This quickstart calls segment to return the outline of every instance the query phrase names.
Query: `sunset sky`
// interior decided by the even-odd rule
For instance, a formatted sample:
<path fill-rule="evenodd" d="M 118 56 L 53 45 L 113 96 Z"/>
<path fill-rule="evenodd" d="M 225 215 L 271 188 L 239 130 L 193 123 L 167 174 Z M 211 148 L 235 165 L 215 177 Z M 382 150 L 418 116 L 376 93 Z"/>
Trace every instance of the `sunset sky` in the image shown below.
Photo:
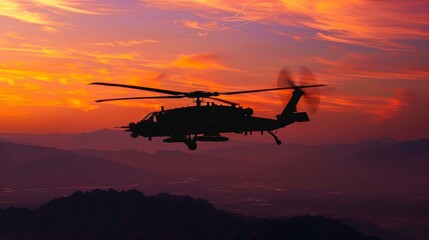
<path fill-rule="evenodd" d="M 194 104 L 190 99 L 176 100 L 154 100 L 95 103 L 95 99 L 158 95 L 152 93 L 126 89 L 87 85 L 95 81 L 138 85 L 182 91 L 204 90 L 213 91 L 232 91 L 276 87 L 278 73 L 285 66 L 296 69 L 303 64 L 313 71 L 319 82 L 329 85 L 321 90 L 321 104 L 318 112 L 310 117 L 312 122 L 292 125 L 281 131 L 280 136 L 285 142 L 323 142 L 327 140 L 351 140 L 389 136 L 401 139 L 429 138 L 429 93 L 429 0 L 404 1 L 344 0 L 261 1 L 221 0 L 128 0 L 124 1 L 102 0 L 0 0 L 0 10 L 0 132 L 46 133 L 57 132 L 67 133 L 89 131 L 123 125 L 141 119 L 147 112 L 159 110 L 162 105 L 166 108 L 180 107 Z M 254 109 L 255 115 L 274 118 L 284 107 L 276 92 L 223 97 Z M 264 135 L 268 142 L 273 139 Z"/>

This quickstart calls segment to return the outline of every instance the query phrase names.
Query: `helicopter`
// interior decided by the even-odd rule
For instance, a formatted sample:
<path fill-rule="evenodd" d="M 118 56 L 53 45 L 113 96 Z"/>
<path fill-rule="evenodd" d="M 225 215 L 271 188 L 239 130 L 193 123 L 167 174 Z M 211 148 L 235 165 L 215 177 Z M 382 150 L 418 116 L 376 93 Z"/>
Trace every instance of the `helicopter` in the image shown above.
<path fill-rule="evenodd" d="M 253 132 L 266 132 L 272 136 L 277 144 L 281 145 L 281 141 L 276 135 L 278 130 L 296 122 L 303 122 L 310 121 L 307 112 L 298 112 L 297 105 L 302 96 L 307 97 L 312 104 L 315 111 L 320 100 L 319 94 L 310 95 L 308 90 L 324 86 L 323 84 L 306 84 L 296 85 L 290 76 L 287 68 L 283 68 L 277 78 L 278 88 L 272 88 L 224 92 L 200 91 L 194 91 L 186 92 L 132 85 L 102 82 L 93 82 L 89 85 L 96 85 L 134 89 L 165 94 L 160 96 L 148 96 L 104 99 L 96 100 L 96 102 L 151 99 L 174 99 L 189 98 L 194 100 L 196 106 L 190 106 L 171 109 L 166 109 L 162 106 L 160 111 L 150 112 L 140 121 L 130 123 L 126 126 L 119 127 L 130 133 L 131 137 L 136 138 L 140 136 L 148 138 L 150 142 L 153 137 L 166 137 L 162 142 L 169 143 L 184 143 L 191 150 L 196 150 L 198 141 L 203 142 L 224 142 L 230 139 L 220 134 L 225 133 L 251 134 Z M 253 116 L 253 108 L 243 108 L 237 103 L 219 98 L 220 94 L 224 96 L 272 91 L 279 91 L 282 90 L 293 90 L 292 95 L 281 113 L 274 119 Z M 301 83 L 305 81 L 314 83 L 316 79 L 309 69 L 301 67 Z M 212 102 L 205 102 L 207 98 L 228 105 L 216 104 Z"/>

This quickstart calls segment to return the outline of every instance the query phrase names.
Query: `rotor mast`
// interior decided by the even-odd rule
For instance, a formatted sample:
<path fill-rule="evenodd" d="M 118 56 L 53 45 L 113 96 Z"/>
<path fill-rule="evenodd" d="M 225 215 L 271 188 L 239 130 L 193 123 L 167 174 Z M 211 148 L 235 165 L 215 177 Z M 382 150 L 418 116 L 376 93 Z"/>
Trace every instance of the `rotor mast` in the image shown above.
<path fill-rule="evenodd" d="M 202 101 L 200 97 L 196 97 L 195 101 L 196 105 L 197 106 L 201 106 Z"/>

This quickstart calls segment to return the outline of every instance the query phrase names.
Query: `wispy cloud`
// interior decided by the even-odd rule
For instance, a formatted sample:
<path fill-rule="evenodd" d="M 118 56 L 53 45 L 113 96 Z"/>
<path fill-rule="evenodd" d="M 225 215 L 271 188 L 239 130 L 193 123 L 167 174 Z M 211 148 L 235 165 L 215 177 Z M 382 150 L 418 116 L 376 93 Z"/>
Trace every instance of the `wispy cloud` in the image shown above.
<path fill-rule="evenodd" d="M 23 22 L 37 24 L 48 25 L 53 24 L 53 22 L 49 17 L 48 15 L 43 13 L 37 12 L 30 10 L 27 9 L 28 4 L 29 3 L 25 4 L 21 1 L 4 0 L 0 1 L 0 16 L 10 17 L 11 18 L 16 19 Z"/>
<path fill-rule="evenodd" d="M 233 22 L 237 25 L 249 22 L 272 23 L 280 25 L 305 27 L 315 32 L 314 39 L 382 49 L 389 48 L 409 48 L 409 45 L 400 44 L 397 40 L 406 39 L 429 39 L 429 32 L 424 30 L 429 26 L 429 16 L 426 12 L 429 8 L 427 1 L 392 1 L 352 0 L 337 1 L 325 0 L 315 1 L 311 0 L 297 1 L 293 0 L 271 1 L 232 1 L 222 0 L 212 1 L 190 0 L 180 0 L 176 1 L 166 0 L 150 1 L 140 0 L 144 5 L 164 9 L 206 10 L 200 16 L 209 19 L 215 19 L 229 24 Z M 197 27 L 195 22 L 192 26 Z"/>
<path fill-rule="evenodd" d="M 183 25 L 184 26 L 190 28 L 201 30 L 209 31 L 226 29 L 226 27 L 219 26 L 219 24 L 217 21 L 213 21 L 201 23 L 197 21 L 193 20 L 188 20 L 186 19 L 181 21 Z"/>
<path fill-rule="evenodd" d="M 92 57 L 93 57 L 99 60 L 99 62 L 106 64 L 113 64 L 112 61 L 115 60 L 126 60 L 131 61 L 137 59 L 135 58 L 139 56 L 139 54 L 134 52 L 126 53 L 114 53 L 96 52 L 89 52 L 84 55 L 86 55 Z"/>
<path fill-rule="evenodd" d="M 219 56 L 216 55 L 211 53 L 201 53 L 199 54 L 195 54 L 187 55 L 183 54 L 178 56 L 172 63 L 172 65 L 178 67 L 195 69 L 200 70 L 218 69 L 222 70 L 226 70 L 229 69 L 218 61 L 219 57 Z"/>
<path fill-rule="evenodd" d="M 313 61 L 319 64 L 332 76 L 338 76 L 347 81 L 354 79 L 366 79 L 389 80 L 418 80 L 427 81 L 429 74 L 429 65 L 425 64 L 427 57 L 426 52 L 417 53 L 413 52 L 392 51 L 388 52 L 363 53 L 358 53 L 344 54 L 340 59 L 331 59 L 324 57 L 312 57 Z"/>
<path fill-rule="evenodd" d="M 95 15 L 102 14 L 102 12 L 93 10 L 85 9 L 85 7 L 89 8 L 90 7 L 86 6 L 90 4 L 85 4 L 85 1 L 81 1 L 59 0 L 32 0 L 34 3 L 42 7 L 47 7 L 63 11 L 68 12 L 83 14 L 88 14 Z"/>
<path fill-rule="evenodd" d="M 149 39 L 145 39 L 141 40 L 129 40 L 121 41 L 103 42 L 93 43 L 89 45 L 100 46 L 106 46 L 113 47 L 117 46 L 124 47 L 128 47 L 136 45 L 151 43 L 157 43 L 160 41 Z"/>
<path fill-rule="evenodd" d="M 408 106 L 408 102 L 402 90 L 395 90 L 394 95 L 389 97 L 373 96 L 349 96 L 343 95 L 331 96 L 323 98 L 323 103 L 321 106 L 322 110 L 333 112 L 348 112 L 356 114 L 368 114 L 373 116 L 372 121 L 381 121 L 394 118 L 403 110 L 403 108 Z"/>
<path fill-rule="evenodd" d="M 15 0 L 17 1 L 9 0 L 2 0 L 0 3 L 0 16 L 9 17 L 26 23 L 37 24 L 48 26 L 63 24 L 55 20 L 57 15 L 62 15 L 65 13 L 79 14 L 96 15 L 100 15 L 116 11 L 112 8 L 105 4 L 90 2 L 92 1 L 82 1 L 60 0 Z M 50 31 L 55 30 L 52 27 L 48 28 L 45 27 L 41 30 Z"/>

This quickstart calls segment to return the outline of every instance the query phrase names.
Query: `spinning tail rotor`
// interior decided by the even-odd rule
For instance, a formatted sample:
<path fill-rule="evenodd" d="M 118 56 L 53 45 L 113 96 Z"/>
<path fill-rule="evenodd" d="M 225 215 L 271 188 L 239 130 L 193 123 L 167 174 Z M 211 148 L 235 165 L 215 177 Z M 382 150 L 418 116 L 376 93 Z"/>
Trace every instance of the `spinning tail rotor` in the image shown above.
<path fill-rule="evenodd" d="M 317 84 L 317 80 L 310 70 L 305 67 L 300 67 L 300 72 L 299 76 L 300 84 L 297 84 L 297 82 L 292 76 L 288 68 L 284 67 L 280 72 L 277 79 L 277 84 L 278 88 L 284 88 L 289 87 L 295 90 L 306 88 L 310 88 L 305 90 L 303 96 L 304 104 L 309 113 L 315 113 L 319 107 L 320 99 L 320 90 L 316 87 L 325 86 L 323 85 Z M 285 104 L 291 96 L 287 93 L 283 92 L 279 92 L 279 97 Z"/>

